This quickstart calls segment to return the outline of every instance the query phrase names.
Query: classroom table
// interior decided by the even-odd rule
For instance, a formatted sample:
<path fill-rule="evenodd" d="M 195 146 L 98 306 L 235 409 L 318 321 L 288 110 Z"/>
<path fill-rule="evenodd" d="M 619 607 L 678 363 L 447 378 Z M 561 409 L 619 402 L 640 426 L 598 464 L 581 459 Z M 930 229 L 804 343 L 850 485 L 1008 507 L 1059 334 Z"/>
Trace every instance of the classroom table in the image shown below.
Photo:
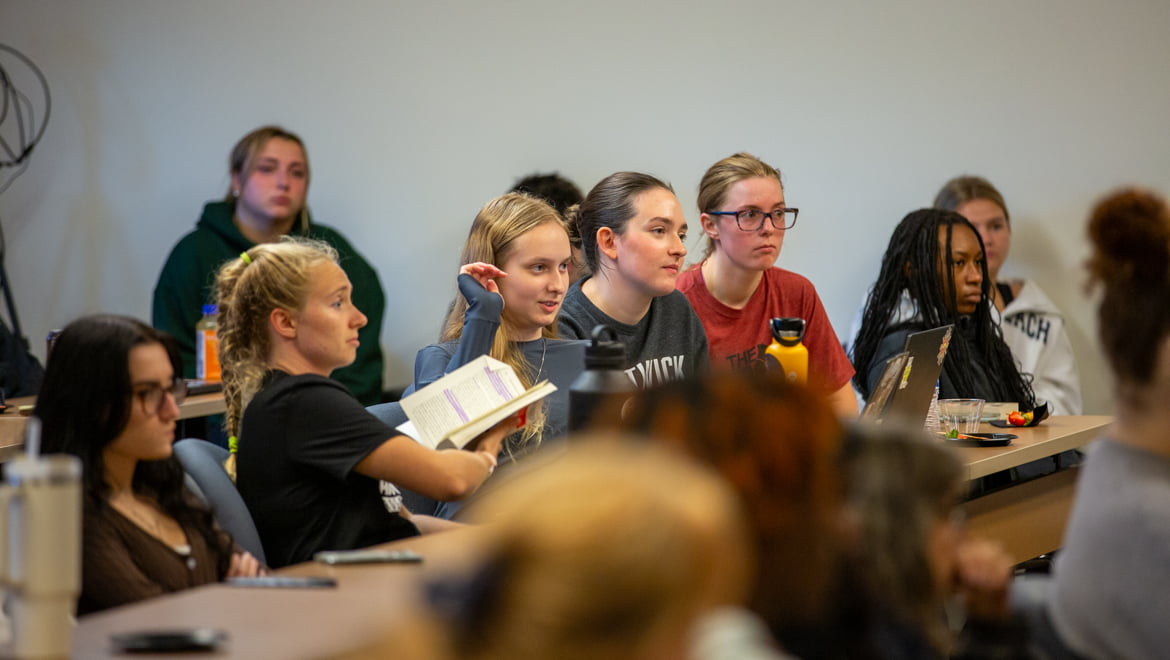
<path fill-rule="evenodd" d="M 7 400 L 8 407 L 0 417 L 0 463 L 8 460 L 22 449 L 24 432 L 27 418 L 19 413 L 19 406 L 35 405 L 35 397 L 20 397 Z M 226 412 L 226 406 L 222 392 L 213 392 L 188 396 L 180 406 L 180 420 L 219 414 Z"/>
<path fill-rule="evenodd" d="M 74 658 L 139 657 L 178 657 L 174 655 L 113 655 L 108 641 L 112 634 L 152 628 L 211 627 L 227 631 L 230 638 L 214 658 L 303 658 L 327 656 L 349 651 L 374 641 L 418 608 L 424 578 L 467 563 L 474 554 L 478 530 L 469 528 L 392 543 L 384 546 L 416 550 L 426 558 L 422 565 L 376 565 L 333 567 L 311 563 L 290 567 L 278 573 L 294 575 L 331 575 L 338 578 L 339 588 L 327 590 L 246 589 L 221 585 L 207 586 L 83 617 L 73 637 Z M 967 505 L 969 526 L 977 533 L 1000 540 L 1020 560 L 1057 548 L 1073 495 L 1076 470 L 1066 470 L 970 501 Z M 1010 430 L 1019 436 L 1008 448 L 956 448 L 972 479 L 1087 444 L 1100 435 L 1112 418 L 1101 416 L 1057 417 L 1035 428 Z"/>
<path fill-rule="evenodd" d="M 421 609 L 424 579 L 470 563 L 480 530 L 467 528 L 389 543 L 382 547 L 414 550 L 425 557 L 422 564 L 387 564 L 331 566 L 309 562 L 277 571 L 280 575 L 320 575 L 336 577 L 339 586 L 331 589 L 276 589 L 232 587 L 218 583 L 83 617 L 74 632 L 72 658 L 103 658 L 202 657 L 202 654 L 117 654 L 111 650 L 109 641 L 112 634 L 148 629 L 209 627 L 226 631 L 230 637 L 214 658 L 285 659 L 330 657 L 374 643 Z"/>
<path fill-rule="evenodd" d="M 1071 468 L 1018 484 L 969 501 L 966 505 L 968 530 L 973 534 L 999 541 L 1016 561 L 1023 561 L 1059 549 L 1071 508 L 1079 468 Z M 967 479 L 974 479 L 1073 449 L 1082 448 L 1101 435 L 1113 418 L 1106 416 L 1053 416 L 1037 427 L 1002 429 L 983 423 L 979 432 L 1003 432 L 1018 435 L 1011 445 L 1004 447 L 957 447 L 957 452 L 967 467 Z"/>

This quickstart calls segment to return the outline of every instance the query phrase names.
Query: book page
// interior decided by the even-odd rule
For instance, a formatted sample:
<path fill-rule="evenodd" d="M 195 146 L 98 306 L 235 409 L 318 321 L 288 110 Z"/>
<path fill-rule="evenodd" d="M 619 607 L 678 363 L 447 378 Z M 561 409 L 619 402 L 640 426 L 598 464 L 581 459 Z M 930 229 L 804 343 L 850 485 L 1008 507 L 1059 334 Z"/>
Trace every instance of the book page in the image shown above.
<path fill-rule="evenodd" d="M 462 448 L 473 439 L 481 434 L 506 417 L 540 400 L 558 389 L 547 381 L 542 381 L 519 396 L 505 403 L 486 414 L 450 431 L 438 444 L 437 448 L 451 447 Z"/>
<path fill-rule="evenodd" d="M 421 441 L 433 448 L 452 430 L 463 426 L 482 417 L 524 393 L 524 389 L 512 369 L 505 364 L 486 355 L 463 366 L 402 400 L 402 407 L 417 430 Z"/>

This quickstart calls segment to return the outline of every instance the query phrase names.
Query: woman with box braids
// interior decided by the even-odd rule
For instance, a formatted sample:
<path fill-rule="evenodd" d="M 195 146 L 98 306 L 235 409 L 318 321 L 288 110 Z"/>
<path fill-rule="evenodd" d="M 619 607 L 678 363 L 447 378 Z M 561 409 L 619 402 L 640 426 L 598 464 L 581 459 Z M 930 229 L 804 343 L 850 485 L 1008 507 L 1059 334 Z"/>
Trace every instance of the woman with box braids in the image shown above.
<path fill-rule="evenodd" d="M 973 397 L 989 400 L 1018 402 L 1021 410 L 1031 410 L 1035 403 L 1030 385 L 1018 370 L 993 318 L 988 304 L 990 285 L 982 242 L 974 227 L 958 213 L 935 209 L 922 209 L 908 214 L 893 233 L 882 261 L 880 273 L 864 308 L 862 324 L 851 355 L 857 372 L 853 382 L 864 397 L 868 397 L 888 358 L 901 351 L 906 334 L 953 323 L 956 328 L 947 353 L 940 382 L 940 398 Z M 912 313 L 903 312 L 908 301 Z"/>

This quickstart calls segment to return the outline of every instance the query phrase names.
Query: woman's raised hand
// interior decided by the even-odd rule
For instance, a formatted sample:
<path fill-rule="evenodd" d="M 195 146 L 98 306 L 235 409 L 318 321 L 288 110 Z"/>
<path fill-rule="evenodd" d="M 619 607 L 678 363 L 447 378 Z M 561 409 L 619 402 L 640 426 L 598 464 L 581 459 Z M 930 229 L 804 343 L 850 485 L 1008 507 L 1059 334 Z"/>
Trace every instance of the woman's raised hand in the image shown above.
<path fill-rule="evenodd" d="M 506 273 L 490 263 L 476 262 L 461 267 L 460 274 L 470 275 L 482 286 L 488 291 L 494 293 L 500 293 L 495 279 L 506 277 Z"/>
<path fill-rule="evenodd" d="M 492 456 L 498 455 L 501 449 L 504 438 L 514 432 L 523 427 L 526 417 L 526 411 L 516 413 L 501 421 L 467 444 L 464 448 L 478 452 L 482 452 Z"/>

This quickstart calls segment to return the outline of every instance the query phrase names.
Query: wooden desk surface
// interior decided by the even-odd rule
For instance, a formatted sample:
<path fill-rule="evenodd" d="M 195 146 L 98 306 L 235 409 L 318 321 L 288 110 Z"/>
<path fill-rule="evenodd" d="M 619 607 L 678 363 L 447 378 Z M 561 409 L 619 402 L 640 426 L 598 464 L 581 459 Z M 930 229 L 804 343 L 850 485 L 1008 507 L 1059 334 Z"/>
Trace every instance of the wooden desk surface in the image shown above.
<path fill-rule="evenodd" d="M 83 617 L 74 633 L 73 658 L 129 657 L 115 654 L 109 648 L 109 635 L 153 628 L 211 627 L 227 631 L 230 638 L 215 658 L 298 658 L 321 657 L 350 651 L 376 639 L 420 601 L 421 576 L 433 575 L 466 562 L 474 553 L 477 530 L 470 528 L 392 543 L 385 546 L 416 550 L 426 558 L 422 565 L 375 565 L 332 567 L 311 563 L 294 566 L 277 573 L 293 575 L 332 575 L 340 581 L 337 589 L 323 590 L 289 589 L 250 589 L 212 585 Z M 1067 471 L 997 493 L 998 498 L 980 498 L 969 505 L 969 525 L 980 533 L 1001 540 L 1018 559 L 1030 557 L 1037 543 L 1058 542 L 1063 523 L 1045 503 L 1055 499 L 1058 510 L 1070 501 L 1076 471 Z M 973 478 L 1086 444 L 1099 435 L 1112 418 L 1102 416 L 1055 417 L 1036 428 L 1015 430 L 1019 438 L 1008 448 L 957 448 Z M 1037 516 L 1046 517 L 1050 528 L 1046 535 L 1033 527 Z M 173 655 L 140 655 L 134 657 L 177 657 Z"/>
<path fill-rule="evenodd" d="M 972 534 L 999 542 L 1016 561 L 1022 561 L 1059 549 L 1075 495 L 1078 468 L 1072 468 L 1014 485 L 1005 489 L 971 500 L 966 504 L 968 529 Z M 1072 449 L 1084 447 L 1104 433 L 1113 418 L 1106 416 L 1054 416 L 1034 428 L 1000 429 L 984 423 L 979 430 L 989 432 L 1009 432 L 1019 436 L 1009 446 L 988 448 L 955 447 L 966 466 L 970 480 Z"/>
<path fill-rule="evenodd" d="M 112 657 L 165 658 L 179 654 L 121 656 L 110 649 L 109 638 L 114 634 L 149 629 L 207 627 L 225 630 L 230 637 L 214 658 L 321 658 L 350 651 L 377 640 L 421 602 L 422 576 L 438 574 L 464 563 L 472 555 L 478 530 L 469 528 L 391 543 L 383 547 L 415 550 L 424 556 L 423 564 L 332 566 L 307 562 L 276 572 L 282 575 L 328 575 L 338 579 L 337 589 L 282 589 L 248 588 L 210 585 L 82 617 L 74 632 L 72 658 L 108 658 Z"/>
<path fill-rule="evenodd" d="M 0 462 L 7 460 L 20 451 L 23 441 L 26 418 L 17 412 L 19 406 L 35 404 L 35 397 L 21 397 L 8 400 L 8 410 L 0 416 Z M 189 396 L 180 406 L 180 420 L 224 413 L 226 408 L 222 392 L 216 392 Z"/>
<path fill-rule="evenodd" d="M 1018 436 L 1009 446 L 984 448 L 976 447 L 956 447 L 961 459 L 968 467 L 968 480 L 974 479 L 1073 449 L 1083 447 L 1098 437 L 1113 419 L 1108 416 L 1054 416 L 1036 427 L 1003 429 L 984 423 L 980 425 L 980 432 L 998 432 L 1014 434 Z"/>

